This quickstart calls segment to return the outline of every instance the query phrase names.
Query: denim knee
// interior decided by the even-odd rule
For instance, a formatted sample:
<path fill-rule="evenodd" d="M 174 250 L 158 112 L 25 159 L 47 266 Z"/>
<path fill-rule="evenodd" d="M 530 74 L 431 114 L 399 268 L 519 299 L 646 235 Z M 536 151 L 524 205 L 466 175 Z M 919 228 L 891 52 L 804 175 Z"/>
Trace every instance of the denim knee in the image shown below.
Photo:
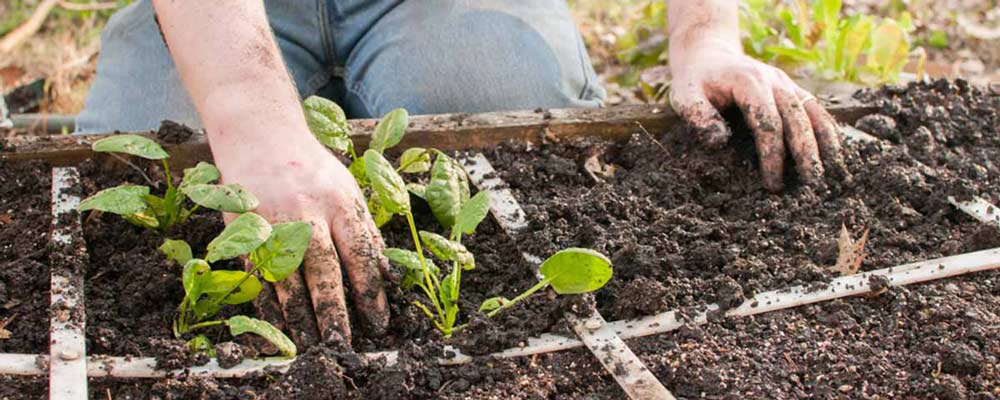
<path fill-rule="evenodd" d="M 604 91 L 597 82 L 579 34 L 568 15 L 556 14 L 551 24 L 539 24 L 517 15 L 517 9 L 507 10 L 485 9 L 457 10 L 453 7 L 435 9 L 424 2 L 405 2 L 383 18 L 360 42 L 347 62 L 346 101 L 349 112 L 356 116 L 380 116 L 394 108 L 404 107 L 414 114 L 497 111 L 540 108 L 594 107 L 602 105 Z M 419 10 L 406 8 L 424 7 Z"/>

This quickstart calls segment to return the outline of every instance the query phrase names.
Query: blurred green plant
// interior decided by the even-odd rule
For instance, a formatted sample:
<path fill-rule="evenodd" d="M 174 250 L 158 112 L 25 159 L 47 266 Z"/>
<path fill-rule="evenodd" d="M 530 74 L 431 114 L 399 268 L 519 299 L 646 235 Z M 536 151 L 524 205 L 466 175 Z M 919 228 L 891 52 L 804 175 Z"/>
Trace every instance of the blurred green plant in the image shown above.
<path fill-rule="evenodd" d="M 752 57 L 771 63 L 795 75 L 813 76 L 824 80 L 847 81 L 869 85 L 875 85 L 897 81 L 904 67 L 912 56 L 918 60 L 917 75 L 921 75 L 924 58 L 922 50 L 914 46 L 912 17 L 907 11 L 900 11 L 895 18 L 859 14 L 844 15 L 841 0 L 742 0 L 740 6 L 740 21 L 745 52 Z M 631 29 L 618 39 L 619 60 L 631 67 L 616 80 L 619 84 L 628 86 L 643 85 L 643 90 L 654 99 L 663 95 L 666 90 L 654 90 L 639 78 L 643 71 L 666 64 L 668 44 L 665 3 L 658 0 L 652 0 L 641 9 Z M 927 40 L 928 44 L 935 46 L 946 45 L 947 38 L 939 35 Z"/>

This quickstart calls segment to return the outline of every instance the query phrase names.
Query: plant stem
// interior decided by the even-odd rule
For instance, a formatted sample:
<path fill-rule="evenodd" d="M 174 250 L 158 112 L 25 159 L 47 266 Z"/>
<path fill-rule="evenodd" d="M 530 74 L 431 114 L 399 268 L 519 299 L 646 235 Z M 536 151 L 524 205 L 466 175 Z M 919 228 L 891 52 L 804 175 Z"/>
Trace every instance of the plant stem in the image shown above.
<path fill-rule="evenodd" d="M 222 303 L 226 300 L 244 283 L 255 273 L 257 272 L 260 266 L 255 264 L 253 269 L 244 276 L 234 287 L 230 289 L 230 291 L 217 302 L 215 304 L 217 305 Z"/>
<path fill-rule="evenodd" d="M 208 321 L 202 322 L 192 325 L 188 327 L 187 331 L 191 331 L 196 329 L 209 327 L 214 326 L 221 325 L 225 322 L 221 320 L 216 320 L 214 321 Z"/>
<path fill-rule="evenodd" d="M 504 309 L 508 308 L 512 306 L 518 302 L 528 297 L 538 291 L 546 287 L 557 276 L 547 277 L 534 286 L 505 304 L 502 306 L 488 313 L 486 317 L 491 317 L 495 315 Z"/>
<path fill-rule="evenodd" d="M 414 220 L 411 212 L 407 211 L 405 214 L 414 241 L 415 249 L 423 271 L 426 282 L 425 283 L 429 288 L 431 293 L 428 294 L 439 316 L 443 319 L 445 315 L 436 294 L 439 290 L 440 284 L 435 276 L 431 272 L 423 255 L 419 237 L 416 228 Z"/>
<path fill-rule="evenodd" d="M 173 188 L 172 177 L 169 165 L 165 158 L 161 160 L 164 170 L 165 178 L 167 185 L 168 191 Z"/>
<path fill-rule="evenodd" d="M 420 156 L 422 156 L 429 153 L 429 151 L 425 150 L 425 151 L 421 153 L 421 155 L 414 159 L 410 160 L 406 163 L 405 164 L 401 164 L 396 170 L 397 173 L 400 173 L 406 168 L 412 164 L 418 161 L 419 161 Z"/>

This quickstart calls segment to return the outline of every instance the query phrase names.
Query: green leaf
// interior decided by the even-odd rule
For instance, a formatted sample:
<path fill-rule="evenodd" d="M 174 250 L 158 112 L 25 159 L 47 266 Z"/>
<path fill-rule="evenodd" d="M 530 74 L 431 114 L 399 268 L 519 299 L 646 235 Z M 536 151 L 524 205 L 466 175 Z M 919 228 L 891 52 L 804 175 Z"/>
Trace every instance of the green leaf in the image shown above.
<path fill-rule="evenodd" d="M 237 213 L 245 213 L 254 209 L 259 205 L 259 201 L 254 195 L 238 184 L 228 184 L 224 185 L 210 184 L 195 184 L 185 188 L 184 193 L 194 202 L 204 207 L 219 211 Z"/>
<path fill-rule="evenodd" d="M 165 239 L 159 248 L 159 250 L 165 254 L 168 259 L 176 262 L 181 265 L 186 265 L 193 257 L 191 248 L 185 241 L 181 240 Z"/>
<path fill-rule="evenodd" d="M 370 148 L 381 154 L 387 149 L 394 147 L 400 142 L 408 125 L 408 114 L 405 109 L 399 108 L 391 111 L 384 115 L 376 126 L 371 139 Z"/>
<path fill-rule="evenodd" d="M 431 168 L 431 160 L 430 153 L 427 149 L 416 147 L 404 150 L 399 161 L 401 172 L 408 173 L 421 173 L 429 171 Z"/>
<path fill-rule="evenodd" d="M 149 206 L 144 198 L 149 195 L 150 187 L 126 184 L 119 186 L 105 189 L 82 201 L 77 209 L 80 211 L 97 210 L 122 215 L 128 215 L 141 213 L 147 210 Z"/>
<path fill-rule="evenodd" d="M 393 266 L 394 265 L 403 270 L 403 278 L 401 284 L 402 289 L 408 289 L 417 284 L 422 285 L 424 282 L 424 273 L 419 260 L 417 253 L 409 250 L 394 248 L 386 248 L 383 253 Z M 436 276 L 440 274 L 440 269 L 432 260 L 426 259 L 427 265 L 430 272 Z"/>
<path fill-rule="evenodd" d="M 886 19 L 872 32 L 871 41 L 868 57 L 868 66 L 875 68 L 884 82 L 895 76 L 902 67 L 909 52 L 909 45 L 906 33 L 896 22 L 890 19 Z"/>
<path fill-rule="evenodd" d="M 405 183 L 389 162 L 377 151 L 370 149 L 364 153 L 366 172 L 374 190 L 379 196 L 379 200 L 388 212 L 395 214 L 404 214 L 410 211 L 409 195 L 405 187 Z"/>
<path fill-rule="evenodd" d="M 312 226 L 304 222 L 288 222 L 274 225 L 272 232 L 265 243 L 254 251 L 254 262 L 260 269 L 262 277 L 269 282 L 276 282 L 284 280 L 300 266 L 312 235 Z"/>
<path fill-rule="evenodd" d="M 188 187 L 193 185 L 208 184 L 217 181 L 220 177 L 220 172 L 214 165 L 206 162 L 200 162 L 194 167 L 185 169 L 183 178 L 178 190 L 182 192 Z"/>
<path fill-rule="evenodd" d="M 457 162 L 439 151 L 431 172 L 431 179 L 425 193 L 427 201 L 433 213 L 442 226 L 446 228 L 452 227 L 464 203 L 469 200 L 470 194 L 467 176 L 461 166 Z"/>
<path fill-rule="evenodd" d="M 272 227 L 260 216 L 254 213 L 246 213 L 239 216 L 225 227 L 222 233 L 210 242 L 207 247 L 208 254 L 206 258 L 208 262 L 214 262 L 223 259 L 228 259 L 249 253 L 266 241 L 272 232 Z"/>
<path fill-rule="evenodd" d="M 431 232 L 423 231 L 419 231 L 419 237 L 422 243 L 438 258 L 445 261 L 456 261 L 466 270 L 470 270 L 475 268 L 475 261 L 472 253 L 467 250 L 465 246 L 460 243 L 452 241 L 440 235 Z"/>
<path fill-rule="evenodd" d="M 540 267 L 540 272 L 558 294 L 575 294 L 592 292 L 604 286 L 612 276 L 611 262 L 606 256 L 593 250 L 578 248 L 569 248 L 560 251 L 545 260 Z"/>
<path fill-rule="evenodd" d="M 407 190 L 413 195 L 419 198 L 426 200 L 426 186 L 421 184 L 415 183 L 407 183 L 406 186 Z"/>
<path fill-rule="evenodd" d="M 257 334 L 275 345 L 284 356 L 289 357 L 295 357 L 297 350 L 295 344 L 282 332 L 269 323 L 264 321 L 240 315 L 236 315 L 228 319 L 226 323 L 229 327 L 231 335 L 236 336 L 247 332 Z"/>
<path fill-rule="evenodd" d="M 483 313 L 493 311 L 502 307 L 510 302 L 510 300 L 501 296 L 486 299 L 478 308 L 478 312 Z"/>
<path fill-rule="evenodd" d="M 489 212 L 490 193 L 484 190 L 479 192 L 463 205 L 456 219 L 455 224 L 452 229 L 467 235 L 472 235 L 480 223 Z"/>
<path fill-rule="evenodd" d="M 376 226 L 380 228 L 391 219 L 394 214 L 390 212 L 382 205 L 377 192 L 370 194 L 367 203 L 369 211 L 372 216 Z"/>
<path fill-rule="evenodd" d="M 196 302 L 193 306 L 194 316 L 193 320 L 198 321 L 215 315 L 221 310 L 221 305 L 210 298 L 206 298 Z"/>
<path fill-rule="evenodd" d="M 261 283 L 255 276 L 243 271 L 225 270 L 212 270 L 208 279 L 204 282 L 201 288 L 203 294 L 208 296 L 212 300 L 216 302 L 220 301 L 224 304 L 241 304 L 252 300 L 259 294 L 262 289 Z"/>
<path fill-rule="evenodd" d="M 160 223 L 155 214 L 151 208 L 148 208 L 144 211 L 139 213 L 127 215 L 123 215 L 122 218 L 128 222 L 134 225 L 142 227 L 154 229 L 159 228 Z"/>
<path fill-rule="evenodd" d="M 196 301 L 203 293 L 202 288 L 206 284 L 210 277 L 211 268 L 206 261 L 199 259 L 191 259 L 185 265 L 182 274 L 182 284 L 187 298 L 192 302 Z"/>
<path fill-rule="evenodd" d="M 345 114 L 341 107 L 334 102 L 318 96 L 311 96 L 304 101 L 304 109 L 307 123 L 311 131 L 322 144 L 334 150 L 344 153 L 353 151 L 353 143 L 350 138 L 350 128 Z"/>
<path fill-rule="evenodd" d="M 358 185 L 363 188 L 370 186 L 370 183 L 367 176 L 366 169 L 365 157 L 363 155 L 359 157 L 352 161 L 348 168 L 349 171 L 355 179 Z"/>
<path fill-rule="evenodd" d="M 934 29 L 927 33 L 927 43 L 932 47 L 939 49 L 944 49 L 948 47 L 949 41 L 947 33 L 945 31 L 938 29 Z"/>
<path fill-rule="evenodd" d="M 159 160 L 168 158 L 169 156 L 159 144 L 152 140 L 142 136 L 127 134 L 116 135 L 99 140 L 93 143 L 92 148 L 93 152 L 108 152 L 123 153 L 133 155 L 152 160 Z"/>
<path fill-rule="evenodd" d="M 216 357 L 217 355 L 210 339 L 202 333 L 190 339 L 187 343 L 190 354 L 196 354 L 203 353 L 211 357 Z"/>

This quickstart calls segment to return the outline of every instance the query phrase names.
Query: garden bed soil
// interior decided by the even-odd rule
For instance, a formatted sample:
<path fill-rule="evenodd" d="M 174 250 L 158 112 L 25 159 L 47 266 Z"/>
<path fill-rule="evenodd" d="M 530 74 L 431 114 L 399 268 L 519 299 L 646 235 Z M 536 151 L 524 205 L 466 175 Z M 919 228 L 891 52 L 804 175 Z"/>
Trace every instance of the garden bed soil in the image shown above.
<path fill-rule="evenodd" d="M 639 134 L 623 142 L 548 143 L 534 149 L 512 144 L 487 154 L 526 210 L 532 227 L 518 239 L 508 239 L 490 222 L 465 242 L 477 257 L 477 270 L 463 275 L 463 315 L 488 296 L 515 295 L 535 282 L 533 267 L 520 259 L 520 249 L 544 257 L 566 246 L 590 247 L 610 255 L 617 269 L 611 283 L 594 296 L 571 296 L 552 301 L 551 294 L 539 295 L 497 320 L 475 321 L 451 343 L 475 355 L 511 345 L 538 331 L 560 331 L 571 335 L 559 318 L 565 310 L 585 313 L 596 304 L 609 321 L 677 308 L 693 312 L 713 301 L 730 307 L 759 291 L 830 280 L 835 275 L 823 268 L 837 258 L 835 239 L 842 223 L 856 236 L 865 228 L 872 229 L 863 271 L 1000 245 L 1000 233 L 949 207 L 946 197 L 978 195 L 996 204 L 1000 195 L 998 98 L 955 84 L 937 84 L 869 92 L 861 98 L 878 105 L 899 132 L 897 142 L 847 145 L 845 149 L 852 181 L 829 181 L 821 188 L 802 188 L 789 172 L 787 190 L 779 194 L 767 193 L 761 186 L 749 136 L 739 127 L 733 145 L 715 153 L 700 150 L 683 130 Z M 1000 273 L 990 272 L 905 288 L 891 288 L 877 296 L 844 299 L 738 320 L 715 319 L 707 325 L 628 342 L 673 393 L 683 398 L 741 396 L 862 398 L 870 395 L 957 398 L 996 398 L 1000 319 L 995 312 L 1000 290 Z M 94 380 L 91 393 L 109 389 L 115 398 L 145 397 L 184 398 L 194 393 L 211 398 L 312 398 L 345 395 L 350 398 L 622 398 L 623 393 L 588 352 L 583 349 L 511 360 L 484 359 L 462 367 L 438 367 L 433 361 L 443 343 L 420 313 L 407 304 L 415 295 L 390 289 L 394 311 L 390 335 L 381 339 L 355 335 L 356 351 L 402 347 L 399 365 L 384 369 L 321 346 L 306 350 L 285 376 L 260 375 L 240 380 L 185 378 L 157 380 Z M 167 265 L 156 252 L 160 240 L 109 215 L 85 222 L 91 261 L 87 287 L 89 348 L 102 352 L 150 356 L 159 340 L 172 340 L 169 325 L 181 293 L 178 267 Z M 199 250 L 221 229 L 221 221 L 206 212 L 182 234 Z M 85 192 L 140 178 L 125 170 L 117 177 L 85 169 Z M 614 172 L 596 183 L 581 165 L 593 154 Z M 390 246 L 409 247 L 407 228 L 397 219 L 386 228 Z M 418 227 L 433 227 L 433 219 L 418 209 Z"/>
<path fill-rule="evenodd" d="M 0 160 L 0 326 L 3 337 L 0 341 L 0 352 L 36 354 L 47 353 L 49 336 L 48 326 L 50 302 L 49 289 L 49 242 L 51 222 L 50 194 L 51 190 L 51 169 L 47 164 L 39 162 L 15 162 Z M 43 397 L 48 392 L 47 379 L 7 376 L 0 383 L 0 398 Z"/>

